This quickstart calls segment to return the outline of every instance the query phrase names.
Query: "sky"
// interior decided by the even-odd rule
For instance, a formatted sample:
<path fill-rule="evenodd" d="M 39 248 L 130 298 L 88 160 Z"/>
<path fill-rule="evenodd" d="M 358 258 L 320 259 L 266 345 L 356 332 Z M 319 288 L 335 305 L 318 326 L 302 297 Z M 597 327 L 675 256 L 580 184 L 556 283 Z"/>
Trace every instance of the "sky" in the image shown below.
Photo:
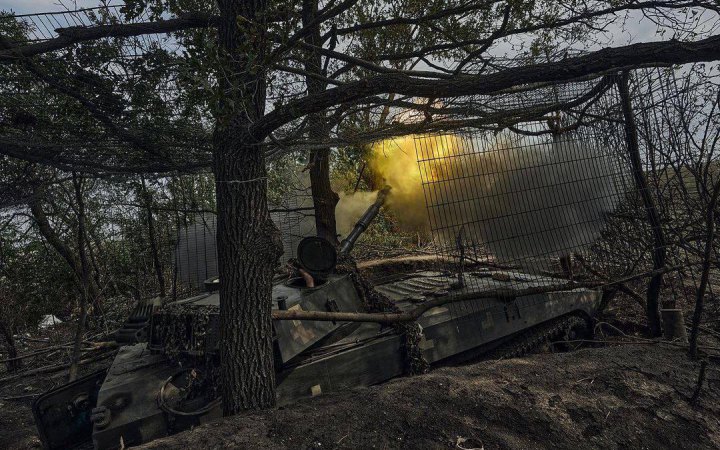
<path fill-rule="evenodd" d="M 24 14 L 42 12 L 65 10 L 60 4 L 58 0 L 0 0 L 0 10 L 8 11 L 11 10 L 18 14 Z M 75 3 L 80 8 L 96 6 L 100 3 L 98 0 L 65 0 L 64 2 L 68 7 L 72 7 Z M 121 3 L 119 0 L 117 3 Z"/>
<path fill-rule="evenodd" d="M 623 27 L 620 23 L 611 25 L 600 41 L 583 49 L 588 50 L 596 50 L 604 46 L 622 46 L 632 43 L 653 41 L 671 38 L 674 30 L 666 28 L 664 36 L 658 33 L 657 26 L 638 12 L 631 12 Z M 25 14 L 42 12 L 61 11 L 68 9 L 86 8 L 100 5 L 103 0 L 0 0 L 0 11 L 13 11 L 17 14 Z M 516 52 L 516 48 L 509 42 L 501 42 L 491 50 L 490 55 L 510 57 Z M 718 24 L 717 17 L 709 18 L 710 12 L 703 15 L 712 22 Z M 111 4 L 123 4 L 123 0 L 105 0 Z M 697 32 L 703 27 L 698 25 Z M 705 20 L 698 20 L 699 24 Z M 717 32 L 717 28 L 712 31 Z"/>
<path fill-rule="evenodd" d="M 99 0 L 61 0 L 39 0 L 0 0 L 0 11 L 12 11 L 18 14 L 23 14 L 56 11 L 61 11 L 68 8 L 72 9 L 97 6 L 102 2 Z M 611 45 L 622 45 L 631 42 L 638 42 L 658 39 L 655 36 L 656 26 L 646 19 L 642 19 L 638 17 L 627 30 L 623 31 L 618 29 L 611 30 L 610 41 Z M 123 0 L 117 0 L 107 2 L 113 4 L 121 4 Z"/>

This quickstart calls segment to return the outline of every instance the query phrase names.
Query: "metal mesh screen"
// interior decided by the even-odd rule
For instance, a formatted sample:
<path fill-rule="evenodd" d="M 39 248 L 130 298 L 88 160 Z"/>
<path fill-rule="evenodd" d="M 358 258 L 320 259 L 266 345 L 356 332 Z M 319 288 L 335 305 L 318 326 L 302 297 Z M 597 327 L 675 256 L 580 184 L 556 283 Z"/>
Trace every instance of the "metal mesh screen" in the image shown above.
<path fill-rule="evenodd" d="M 615 90 L 608 90 L 601 98 L 577 113 L 550 114 L 547 119 L 525 122 L 501 132 L 472 130 L 453 134 L 422 135 L 415 139 L 416 154 L 428 211 L 429 225 L 439 254 L 454 262 L 482 263 L 509 268 L 522 268 L 523 272 L 544 273 L 570 270 L 561 263 L 571 255 L 582 252 L 598 241 L 608 218 L 629 195 L 632 187 L 622 126 L 615 118 L 617 114 Z M 546 94 L 572 97 L 569 91 L 586 89 L 585 82 L 575 86 L 552 87 Z M 523 93 L 521 98 L 510 96 L 505 100 L 512 105 L 532 101 Z M 467 283 L 483 283 L 483 277 L 469 277 Z M 537 91 L 533 91 L 533 98 L 543 98 Z"/>
<path fill-rule="evenodd" d="M 216 238 L 217 220 L 216 214 L 209 212 L 194 215 L 182 226 L 178 228 L 177 244 L 174 251 L 174 261 L 180 281 L 187 284 L 194 289 L 202 289 L 204 280 L 218 275 L 218 262 Z M 315 235 L 314 209 L 310 192 L 306 187 L 309 183 L 307 173 L 294 173 L 292 179 L 288 180 L 288 191 L 276 203 L 269 206 L 271 218 L 280 231 L 283 244 L 283 254 L 280 259 L 281 265 L 296 257 L 296 250 L 299 243 L 304 237 Z"/>

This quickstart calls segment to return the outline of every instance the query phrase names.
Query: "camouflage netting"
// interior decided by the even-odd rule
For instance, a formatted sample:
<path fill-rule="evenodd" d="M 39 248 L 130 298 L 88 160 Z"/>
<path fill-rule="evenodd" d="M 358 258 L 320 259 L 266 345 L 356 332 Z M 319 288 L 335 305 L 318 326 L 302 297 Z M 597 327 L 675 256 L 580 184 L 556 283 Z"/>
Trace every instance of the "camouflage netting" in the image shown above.
<path fill-rule="evenodd" d="M 362 302 L 365 312 L 372 313 L 386 312 L 395 313 L 401 312 L 394 302 L 384 295 L 376 290 L 371 282 L 358 271 L 356 263 L 351 256 L 340 257 L 335 272 L 342 274 L 348 273 Z M 404 337 L 403 348 L 405 363 L 405 371 L 407 375 L 415 375 L 429 372 L 429 364 L 425 359 L 419 346 L 423 336 L 421 326 L 415 322 L 409 323 L 394 323 L 393 328 Z"/>
<path fill-rule="evenodd" d="M 207 340 L 211 331 L 211 317 L 219 315 L 219 307 L 215 305 L 200 305 L 184 303 L 175 304 L 171 303 L 163 308 L 160 313 L 156 314 L 153 319 L 153 341 L 161 343 L 165 353 L 171 360 L 178 360 L 181 355 L 202 356 L 206 354 L 209 346 L 214 344 Z"/>
<path fill-rule="evenodd" d="M 213 336 L 212 318 L 219 316 L 219 305 L 200 305 L 184 303 L 174 304 L 170 303 L 153 316 L 153 343 L 159 344 L 172 364 L 179 368 L 188 370 L 186 386 L 180 388 L 172 406 L 174 411 L 195 414 L 184 410 L 202 397 L 208 401 L 220 398 L 220 374 L 217 354 L 213 350 L 218 336 Z"/>

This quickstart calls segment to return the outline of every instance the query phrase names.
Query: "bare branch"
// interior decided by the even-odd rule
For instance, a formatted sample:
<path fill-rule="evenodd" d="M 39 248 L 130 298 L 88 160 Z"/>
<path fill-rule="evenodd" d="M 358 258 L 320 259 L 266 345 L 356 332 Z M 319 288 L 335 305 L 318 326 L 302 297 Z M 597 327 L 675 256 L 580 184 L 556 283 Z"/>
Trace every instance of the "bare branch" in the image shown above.
<path fill-rule="evenodd" d="M 519 289 L 506 288 L 502 289 L 491 289 L 471 293 L 446 296 L 427 301 L 409 311 L 402 312 L 374 313 L 338 312 L 296 310 L 272 310 L 272 320 L 303 320 L 365 322 L 386 323 L 411 322 L 416 320 L 426 312 L 433 308 L 456 302 L 489 298 L 493 298 L 511 301 L 519 297 L 558 291 L 571 290 L 581 288 L 599 288 L 622 284 L 635 280 L 679 270 L 688 267 L 683 265 L 648 272 L 612 281 L 599 281 L 579 282 L 571 281 L 557 284 Z"/>
<path fill-rule="evenodd" d="M 266 136 L 270 132 L 295 119 L 337 105 L 371 96 L 390 93 L 429 98 L 443 98 L 487 94 L 529 83 L 556 82 L 567 81 L 595 73 L 624 69 L 645 65 L 680 64 L 720 59 L 720 36 L 713 36 L 703 40 L 692 42 L 671 41 L 633 44 L 621 47 L 603 49 L 589 54 L 556 62 L 516 67 L 489 74 L 473 75 L 459 75 L 450 79 L 428 80 L 404 74 L 383 74 L 347 84 L 295 100 L 269 113 L 252 127 L 252 132 L 257 136 Z"/>
<path fill-rule="evenodd" d="M 556 29 L 581 22 L 588 27 L 588 20 L 627 11 L 665 8 L 674 10 L 692 7 L 700 7 L 720 13 L 720 8 L 716 3 L 693 0 L 683 1 L 662 1 L 652 0 L 642 2 L 630 2 L 594 11 L 584 11 L 565 18 L 547 22 L 539 22 L 523 27 L 509 29 L 499 35 L 491 35 L 487 37 L 454 42 L 445 42 L 402 53 L 382 54 L 377 56 L 377 60 L 402 60 L 425 56 L 434 53 L 475 45 L 484 46 L 501 37 L 525 34 L 543 30 Z M 367 28 L 374 28 L 371 23 L 361 25 Z M 345 29 L 337 30 L 338 35 L 343 34 Z"/>
<path fill-rule="evenodd" d="M 21 58 L 33 56 L 58 50 L 69 47 L 78 43 L 112 37 L 130 37 L 151 34 L 169 33 L 192 28 L 201 28 L 215 26 L 217 22 L 216 17 L 200 13 L 196 13 L 178 18 L 148 22 L 119 24 L 64 28 L 57 29 L 59 37 L 42 42 L 15 47 L 0 52 L 0 62 L 12 62 Z"/>

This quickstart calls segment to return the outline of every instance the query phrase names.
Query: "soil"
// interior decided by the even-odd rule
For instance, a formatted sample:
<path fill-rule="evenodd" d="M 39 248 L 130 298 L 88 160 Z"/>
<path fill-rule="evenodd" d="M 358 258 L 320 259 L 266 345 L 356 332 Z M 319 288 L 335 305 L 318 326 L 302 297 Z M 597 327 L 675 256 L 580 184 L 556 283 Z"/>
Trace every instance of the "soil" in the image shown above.
<path fill-rule="evenodd" d="M 683 350 L 665 345 L 637 345 L 633 344 L 582 350 L 570 353 L 539 354 L 513 360 L 480 362 L 465 366 L 440 368 L 426 375 L 399 379 L 377 386 L 343 394 L 322 396 L 300 402 L 289 407 L 227 418 L 145 445 L 149 449 L 218 448 L 278 449 L 283 448 L 413 448 L 508 449 L 531 448 L 720 448 L 720 374 L 716 363 L 709 364 L 700 397 L 693 406 L 690 401 L 698 381 L 699 363 L 688 359 Z"/>

